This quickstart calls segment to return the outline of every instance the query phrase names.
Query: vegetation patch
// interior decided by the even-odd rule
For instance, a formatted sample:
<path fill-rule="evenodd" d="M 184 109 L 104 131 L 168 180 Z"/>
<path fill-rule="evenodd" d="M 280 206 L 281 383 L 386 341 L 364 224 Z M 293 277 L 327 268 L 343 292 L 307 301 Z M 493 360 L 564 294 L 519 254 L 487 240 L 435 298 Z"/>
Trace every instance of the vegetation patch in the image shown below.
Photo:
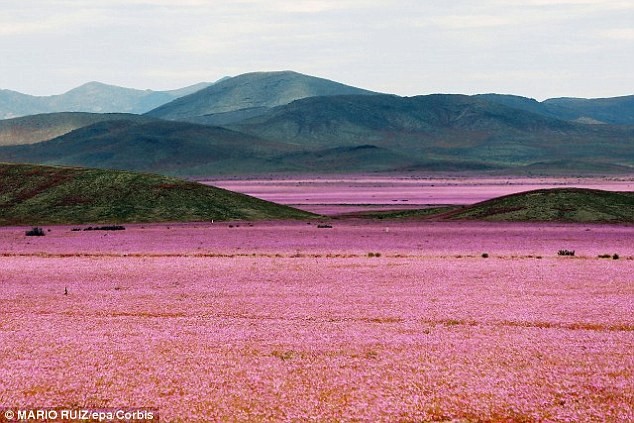
<path fill-rule="evenodd" d="M 26 236 L 45 236 L 44 230 L 43 229 L 38 227 L 35 227 L 30 230 L 27 230 L 25 233 Z"/>
<path fill-rule="evenodd" d="M 444 217 L 457 220 L 517 221 L 593 222 L 610 223 L 634 223 L 634 192 L 616 192 L 592 189 L 572 188 L 556 188 L 530 191 L 508 195 L 481 202 L 446 214 Z"/>
<path fill-rule="evenodd" d="M 83 224 L 87 223 L 108 224 L 91 230 L 117 230 L 112 228 L 123 223 L 141 222 L 282 219 L 297 219 L 315 217 L 313 214 L 226 190 L 175 178 L 122 171 L 15 164 L 0 164 L 0 225 Z"/>

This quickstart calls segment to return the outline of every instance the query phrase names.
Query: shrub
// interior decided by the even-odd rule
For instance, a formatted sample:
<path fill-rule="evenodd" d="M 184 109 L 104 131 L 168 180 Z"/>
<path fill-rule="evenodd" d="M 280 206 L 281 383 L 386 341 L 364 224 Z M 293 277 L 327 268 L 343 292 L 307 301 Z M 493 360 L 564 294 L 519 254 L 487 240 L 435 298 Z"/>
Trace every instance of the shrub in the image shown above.
<path fill-rule="evenodd" d="M 319 228 L 332 228 L 332 225 L 326 224 L 320 224 L 316 227 Z"/>
<path fill-rule="evenodd" d="M 488 253 L 484 253 L 480 256 L 483 258 L 488 258 L 489 256 L 489 254 Z"/>
<path fill-rule="evenodd" d="M 89 226 L 89 227 L 82 229 L 85 231 L 112 231 L 125 230 L 125 227 L 120 225 L 110 225 L 106 226 L 94 227 Z"/>
<path fill-rule="evenodd" d="M 617 260 L 619 259 L 619 255 L 615 253 L 612 257 L 612 259 Z"/>
<path fill-rule="evenodd" d="M 575 250 L 570 250 L 564 249 L 558 251 L 558 255 L 563 256 L 574 256 L 575 254 Z"/>
<path fill-rule="evenodd" d="M 601 258 L 608 259 L 612 257 L 610 254 L 602 254 L 597 256 L 599 257 L 597 258 Z"/>
<path fill-rule="evenodd" d="M 25 234 L 27 236 L 45 236 L 44 230 L 43 229 L 38 227 L 35 227 L 30 230 L 26 231 Z"/>

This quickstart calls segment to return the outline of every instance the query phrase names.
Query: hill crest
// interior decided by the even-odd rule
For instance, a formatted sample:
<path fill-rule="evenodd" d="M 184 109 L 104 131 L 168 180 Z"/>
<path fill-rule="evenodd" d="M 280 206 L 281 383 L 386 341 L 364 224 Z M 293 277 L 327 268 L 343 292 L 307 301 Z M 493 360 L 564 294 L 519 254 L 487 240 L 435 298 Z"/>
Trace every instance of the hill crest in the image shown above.
<path fill-rule="evenodd" d="M 516 221 L 590 222 L 622 223 L 634 223 L 634 192 L 617 192 L 593 189 L 579 188 L 553 188 L 528 191 L 495 198 L 474 204 L 439 216 L 446 219 L 457 220 Z"/>

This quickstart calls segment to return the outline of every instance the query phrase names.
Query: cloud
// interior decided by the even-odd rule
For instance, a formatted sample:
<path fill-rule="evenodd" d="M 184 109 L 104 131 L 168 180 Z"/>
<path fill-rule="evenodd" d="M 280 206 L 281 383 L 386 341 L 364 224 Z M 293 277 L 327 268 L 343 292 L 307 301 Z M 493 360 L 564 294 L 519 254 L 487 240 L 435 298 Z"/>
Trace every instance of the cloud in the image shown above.
<path fill-rule="evenodd" d="M 546 6 L 550 7 L 565 6 L 597 6 L 603 9 L 632 9 L 634 6 L 630 1 L 624 0 L 524 0 L 520 1 L 515 0 L 511 1 L 505 1 L 506 4 L 522 4 L 530 6 Z"/>
<path fill-rule="evenodd" d="M 435 18 L 426 19 L 419 22 L 424 26 L 437 26 L 442 28 L 455 30 L 485 28 L 495 28 L 518 24 L 518 18 L 513 16 L 485 15 L 448 15 Z"/>
<path fill-rule="evenodd" d="M 89 10 L 72 10 L 67 12 L 51 11 L 49 14 L 46 9 L 35 10 L 27 9 L 23 9 L 18 13 L 9 14 L 6 10 L 0 16 L 0 35 L 7 36 L 15 36 L 36 34 L 49 35 L 52 33 L 67 33 L 78 27 L 88 27 L 93 24 L 98 20 L 98 16 L 93 12 Z"/>
<path fill-rule="evenodd" d="M 614 40 L 619 40 L 634 41 L 634 28 L 617 28 L 601 31 L 599 34 L 601 37 Z"/>
<path fill-rule="evenodd" d="M 611 69 L 613 91 L 632 86 L 631 69 L 634 59 L 625 54 L 623 46 L 634 38 L 631 26 L 634 2 L 630 0 L 495 0 L 438 2 L 414 0 L 21 0 L 5 2 L 0 10 L 0 47 L 4 56 L 0 69 L 6 88 L 49 93 L 89 80 L 106 79 L 110 83 L 144 88 L 171 87 L 257 70 L 291 69 L 374 89 L 408 95 L 442 91 L 491 91 L 497 83 L 508 92 L 514 91 L 544 97 L 550 94 L 525 92 L 527 86 L 534 90 L 558 88 L 562 80 L 572 87 L 576 82 L 581 92 L 569 94 L 583 95 L 606 69 Z M 595 87 L 597 91 L 608 89 L 604 77 Z M 563 73 L 556 83 L 549 76 Z"/>

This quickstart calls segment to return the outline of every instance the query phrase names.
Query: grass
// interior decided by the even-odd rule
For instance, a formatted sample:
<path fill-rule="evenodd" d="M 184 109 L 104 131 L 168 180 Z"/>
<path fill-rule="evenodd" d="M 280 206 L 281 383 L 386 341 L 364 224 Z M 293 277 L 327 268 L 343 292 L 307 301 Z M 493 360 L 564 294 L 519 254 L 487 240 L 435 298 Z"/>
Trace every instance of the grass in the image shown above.
<path fill-rule="evenodd" d="M 350 213 L 346 214 L 348 216 L 379 219 L 395 219 L 418 218 L 423 218 L 435 216 L 462 208 L 462 206 L 441 206 L 437 207 L 432 207 L 421 209 L 394 210 L 376 211 L 365 211 Z"/>
<path fill-rule="evenodd" d="M 634 223 L 634 192 L 616 192 L 590 189 L 572 188 L 556 188 L 530 191 L 498 197 L 468 206 L 445 206 L 420 209 L 358 212 L 351 213 L 346 216 L 376 219 L 401 219 L 468 220 L 534 222 L 561 222 Z"/>
<path fill-rule="evenodd" d="M 15 164 L 0 164 L 0 225 L 24 225 L 145 222 L 183 221 L 283 219 L 307 218 L 315 215 L 298 210 L 222 189 L 183 180 L 155 175 L 121 171 Z"/>

